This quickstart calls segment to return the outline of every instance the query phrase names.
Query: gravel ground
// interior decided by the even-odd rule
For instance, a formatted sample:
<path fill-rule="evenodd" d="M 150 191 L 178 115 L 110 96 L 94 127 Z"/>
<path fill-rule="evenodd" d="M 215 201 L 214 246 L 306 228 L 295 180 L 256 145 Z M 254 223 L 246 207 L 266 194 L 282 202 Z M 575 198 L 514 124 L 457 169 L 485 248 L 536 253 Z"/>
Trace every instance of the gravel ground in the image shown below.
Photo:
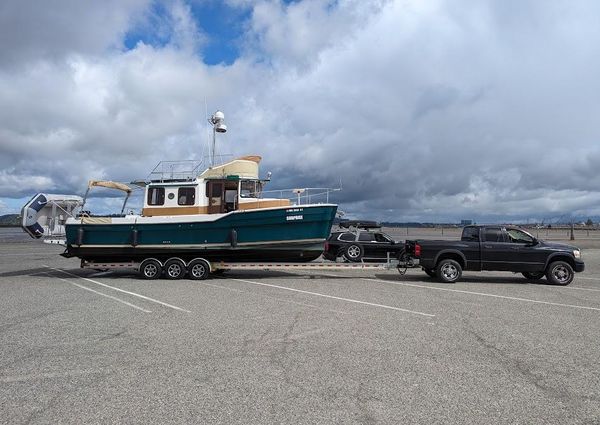
<path fill-rule="evenodd" d="M 442 285 L 415 269 L 402 276 L 395 271 L 278 272 L 274 271 L 232 272 L 208 281 L 144 281 L 127 272 L 101 273 L 79 269 L 77 260 L 59 257 L 60 247 L 33 243 L 17 237 L 0 244 L 0 422 L 5 423 L 308 423 L 423 423 L 600 424 L 600 249 L 589 239 L 584 254 L 587 269 L 567 288 L 529 282 L 511 273 L 466 273 L 461 283 Z"/>

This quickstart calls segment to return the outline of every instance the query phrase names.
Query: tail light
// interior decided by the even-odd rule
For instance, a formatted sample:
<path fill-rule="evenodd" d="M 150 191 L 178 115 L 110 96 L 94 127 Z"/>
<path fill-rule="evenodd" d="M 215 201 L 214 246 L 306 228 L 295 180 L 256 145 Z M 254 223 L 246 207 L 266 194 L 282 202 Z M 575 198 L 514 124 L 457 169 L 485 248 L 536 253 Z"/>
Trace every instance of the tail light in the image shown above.
<path fill-rule="evenodd" d="M 329 249 L 329 244 L 327 240 L 324 244 L 324 251 L 328 251 Z"/>
<path fill-rule="evenodd" d="M 421 246 L 419 244 L 415 244 L 414 252 L 416 257 L 419 257 L 421 254 Z"/>

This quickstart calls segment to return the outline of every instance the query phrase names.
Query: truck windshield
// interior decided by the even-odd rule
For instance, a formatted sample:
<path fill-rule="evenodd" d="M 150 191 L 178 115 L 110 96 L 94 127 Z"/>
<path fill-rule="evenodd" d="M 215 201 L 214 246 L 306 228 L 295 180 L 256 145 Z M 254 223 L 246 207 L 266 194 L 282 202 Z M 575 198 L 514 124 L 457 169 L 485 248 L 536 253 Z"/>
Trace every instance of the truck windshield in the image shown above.
<path fill-rule="evenodd" d="M 464 227 L 461 239 L 463 241 L 478 241 L 479 239 L 479 229 L 476 227 Z"/>

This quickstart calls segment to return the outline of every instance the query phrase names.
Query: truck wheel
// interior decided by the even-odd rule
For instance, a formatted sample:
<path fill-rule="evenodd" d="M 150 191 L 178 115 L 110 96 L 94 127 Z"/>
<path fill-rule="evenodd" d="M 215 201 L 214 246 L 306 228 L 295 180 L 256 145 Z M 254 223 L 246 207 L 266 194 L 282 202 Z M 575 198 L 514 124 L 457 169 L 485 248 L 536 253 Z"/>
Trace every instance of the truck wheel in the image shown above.
<path fill-rule="evenodd" d="M 543 278 L 544 274 L 544 272 L 522 272 L 522 274 L 526 279 L 531 280 L 539 280 Z"/>
<path fill-rule="evenodd" d="M 205 260 L 201 259 L 194 259 L 188 264 L 188 268 L 189 278 L 195 280 L 202 280 L 207 279 L 210 273 L 210 266 Z"/>
<path fill-rule="evenodd" d="M 356 244 L 352 244 L 347 246 L 344 252 L 344 258 L 351 262 L 360 262 L 362 259 L 364 252 L 363 247 L 360 245 Z"/>
<path fill-rule="evenodd" d="M 561 261 L 557 261 L 550 264 L 547 269 L 546 273 L 546 277 L 549 282 L 553 284 L 558 285 L 565 286 L 571 283 L 574 277 L 574 272 L 571 266 L 567 262 Z"/>
<path fill-rule="evenodd" d="M 180 279 L 184 276 L 186 272 L 186 268 L 184 263 L 182 260 L 174 258 L 167 261 L 164 266 L 165 274 L 165 278 L 173 280 Z"/>
<path fill-rule="evenodd" d="M 155 259 L 147 259 L 141 262 L 139 269 L 139 272 L 142 278 L 151 280 L 159 278 L 162 272 L 162 267 L 159 261 Z"/>
<path fill-rule="evenodd" d="M 423 270 L 429 277 L 433 278 L 437 276 L 435 269 L 433 269 L 423 268 Z"/>
<path fill-rule="evenodd" d="M 453 283 L 459 280 L 462 274 L 462 269 L 459 263 L 454 260 L 450 259 L 443 259 L 437 264 L 436 268 L 437 272 L 437 276 L 440 281 L 446 283 Z"/>

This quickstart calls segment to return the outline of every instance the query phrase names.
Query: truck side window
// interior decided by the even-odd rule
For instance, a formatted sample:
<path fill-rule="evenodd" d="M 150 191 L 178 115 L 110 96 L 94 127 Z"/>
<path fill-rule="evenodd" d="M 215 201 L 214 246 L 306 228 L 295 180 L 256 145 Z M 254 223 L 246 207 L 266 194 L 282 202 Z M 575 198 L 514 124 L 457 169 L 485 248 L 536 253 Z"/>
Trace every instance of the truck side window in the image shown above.
<path fill-rule="evenodd" d="M 463 232 L 461 240 L 464 241 L 478 241 L 479 239 L 479 235 L 478 228 L 474 227 L 464 227 Z"/>
<path fill-rule="evenodd" d="M 508 229 L 507 232 L 510 242 L 515 243 L 532 243 L 533 241 L 533 237 L 522 231 L 515 229 Z"/>
<path fill-rule="evenodd" d="M 485 241 L 488 242 L 504 242 L 504 241 L 501 228 L 486 228 L 485 231 Z"/>

